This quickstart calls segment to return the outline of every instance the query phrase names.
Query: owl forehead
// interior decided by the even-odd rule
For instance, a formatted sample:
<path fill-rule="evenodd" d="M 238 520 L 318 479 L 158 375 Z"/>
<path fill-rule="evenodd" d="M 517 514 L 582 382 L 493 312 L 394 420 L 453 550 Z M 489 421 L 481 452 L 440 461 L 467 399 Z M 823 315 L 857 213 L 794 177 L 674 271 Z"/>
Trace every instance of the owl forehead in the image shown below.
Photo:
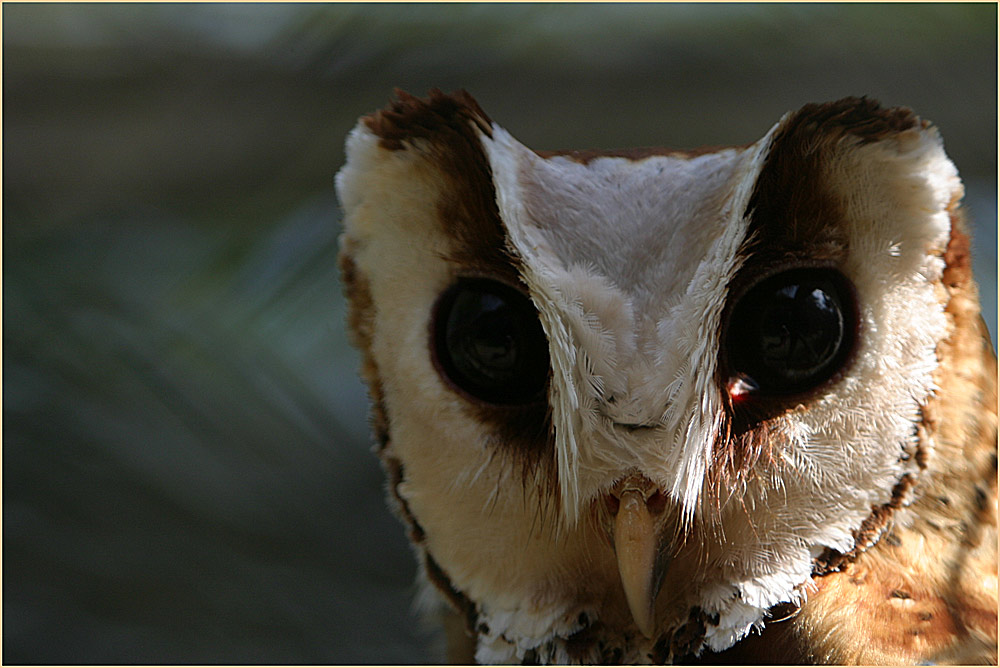
<path fill-rule="evenodd" d="M 514 169 L 518 192 L 499 199 L 510 201 L 504 212 L 508 226 L 521 226 L 534 242 L 522 255 L 537 263 L 550 262 L 549 270 L 599 276 L 647 320 L 661 319 L 670 305 L 680 302 L 699 264 L 711 255 L 710 248 L 725 235 L 734 236 L 742 231 L 733 229 L 731 211 L 742 208 L 736 200 L 739 183 L 747 177 L 746 160 L 748 150 L 729 149 L 692 158 L 668 155 L 650 156 L 636 161 L 621 157 L 598 157 L 583 163 L 563 156 L 543 158 L 521 146 L 500 130 L 488 144 L 492 169 L 500 189 L 506 185 L 504 177 L 496 174 Z"/>

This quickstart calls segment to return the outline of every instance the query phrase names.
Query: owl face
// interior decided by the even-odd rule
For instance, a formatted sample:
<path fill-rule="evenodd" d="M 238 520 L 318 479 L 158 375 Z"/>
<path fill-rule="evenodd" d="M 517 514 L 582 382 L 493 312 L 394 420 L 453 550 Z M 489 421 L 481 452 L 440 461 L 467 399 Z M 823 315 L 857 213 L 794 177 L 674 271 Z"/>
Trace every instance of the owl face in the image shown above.
<path fill-rule="evenodd" d="M 724 650 L 761 625 L 776 605 L 802 603 L 833 555 L 857 554 L 874 542 L 892 514 L 903 514 L 924 472 L 928 445 L 918 437 L 923 407 L 936 388 L 937 347 L 950 333 L 943 279 L 946 251 L 960 236 L 957 209 L 963 188 L 935 130 L 905 109 L 885 109 L 866 99 L 847 99 L 790 112 L 753 145 L 712 151 L 536 152 L 524 146 L 488 118 L 470 96 L 434 93 L 425 101 L 403 94 L 389 108 L 362 119 L 347 141 L 347 163 L 336 179 L 345 215 L 341 258 L 353 329 L 373 399 L 375 428 L 393 502 L 407 525 L 428 584 L 466 618 L 479 662 L 664 662 L 707 649 Z"/>

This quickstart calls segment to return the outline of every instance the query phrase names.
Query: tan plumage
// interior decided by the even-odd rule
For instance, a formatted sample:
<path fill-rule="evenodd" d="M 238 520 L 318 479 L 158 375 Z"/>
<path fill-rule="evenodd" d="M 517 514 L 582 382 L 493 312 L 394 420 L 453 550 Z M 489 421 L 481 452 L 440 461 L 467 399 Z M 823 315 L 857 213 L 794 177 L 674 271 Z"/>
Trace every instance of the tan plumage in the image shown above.
<path fill-rule="evenodd" d="M 345 219 L 341 262 L 353 333 L 373 401 L 374 426 L 394 505 L 407 525 L 428 586 L 447 609 L 452 661 L 565 663 L 706 661 L 760 663 L 996 663 L 996 360 L 981 323 L 961 210 L 961 184 L 933 129 L 906 109 L 883 109 L 863 98 L 809 106 L 786 116 L 755 145 L 713 151 L 531 152 L 494 124 L 468 95 L 432 93 L 428 101 L 406 96 L 361 122 L 348 141 L 348 163 L 337 178 Z"/>

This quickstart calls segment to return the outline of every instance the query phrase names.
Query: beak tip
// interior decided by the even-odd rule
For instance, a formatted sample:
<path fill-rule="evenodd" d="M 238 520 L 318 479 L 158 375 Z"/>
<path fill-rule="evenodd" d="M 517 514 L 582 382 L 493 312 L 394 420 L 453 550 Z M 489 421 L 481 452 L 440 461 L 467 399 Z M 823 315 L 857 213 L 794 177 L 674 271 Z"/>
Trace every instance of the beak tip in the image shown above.
<path fill-rule="evenodd" d="M 633 616 L 639 631 L 645 638 L 649 639 L 653 638 L 654 628 L 653 616 L 651 611 L 647 616 L 641 617 L 635 615 L 633 610 Z"/>

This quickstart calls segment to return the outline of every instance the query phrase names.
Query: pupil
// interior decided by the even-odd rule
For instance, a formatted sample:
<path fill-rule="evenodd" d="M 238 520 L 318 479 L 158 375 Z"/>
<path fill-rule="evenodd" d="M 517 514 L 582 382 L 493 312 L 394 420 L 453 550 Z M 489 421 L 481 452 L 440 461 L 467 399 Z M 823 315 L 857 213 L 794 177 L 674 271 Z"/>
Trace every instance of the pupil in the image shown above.
<path fill-rule="evenodd" d="M 727 345 L 731 375 L 747 375 L 762 392 L 779 393 L 795 393 L 814 387 L 831 377 L 845 360 L 850 348 L 850 327 L 846 319 L 845 308 L 849 303 L 850 293 L 842 276 L 835 271 L 823 269 L 795 269 L 766 279 L 749 290 L 734 307 L 728 326 Z"/>
<path fill-rule="evenodd" d="M 450 338 L 456 339 L 465 350 L 463 355 L 456 360 L 463 366 L 469 366 L 472 372 L 487 375 L 496 375 L 509 372 L 516 367 L 517 361 L 516 335 L 512 330 L 511 314 L 503 302 L 496 295 L 467 293 L 462 295 L 449 323 L 452 334 Z M 464 326 L 460 323 L 464 319 L 468 324 Z"/>
<path fill-rule="evenodd" d="M 513 367 L 516 358 L 512 338 L 508 335 L 486 332 L 482 337 L 475 340 L 475 357 L 482 360 L 489 366 L 496 369 Z"/>
<path fill-rule="evenodd" d="M 843 325 L 840 311 L 835 302 L 822 288 L 793 284 L 781 288 L 776 292 L 773 306 L 762 326 L 761 338 L 763 358 L 769 366 L 791 377 L 805 377 L 827 362 L 835 353 L 842 337 Z"/>
<path fill-rule="evenodd" d="M 436 357 L 441 374 L 455 386 L 476 398 L 492 403 L 523 404 L 539 399 L 547 381 L 549 368 L 547 343 L 534 306 L 524 294 L 506 284 L 486 279 L 464 279 L 443 294 L 439 302 L 434 325 Z"/>

